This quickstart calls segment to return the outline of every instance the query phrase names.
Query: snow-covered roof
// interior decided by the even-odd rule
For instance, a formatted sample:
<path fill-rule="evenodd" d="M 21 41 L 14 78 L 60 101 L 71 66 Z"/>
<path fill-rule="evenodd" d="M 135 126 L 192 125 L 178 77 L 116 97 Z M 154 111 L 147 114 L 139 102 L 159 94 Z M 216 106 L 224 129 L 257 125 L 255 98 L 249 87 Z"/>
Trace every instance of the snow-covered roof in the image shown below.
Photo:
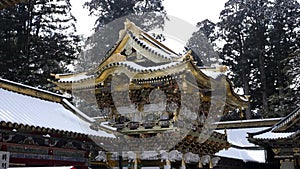
<path fill-rule="evenodd" d="M 288 131 L 290 130 L 287 129 L 291 126 L 288 126 L 289 123 L 294 124 L 290 122 L 294 120 L 300 120 L 296 118 L 299 116 L 300 112 L 300 107 L 299 107 L 296 109 L 291 113 L 287 116 L 282 119 L 277 123 L 271 127 L 270 127 L 266 129 L 255 132 L 249 132 L 249 136 L 252 138 L 262 140 L 262 139 L 271 140 L 288 138 L 292 137 L 300 133 L 300 128 L 297 128 L 296 126 L 295 130 Z M 293 123 L 296 124 L 296 123 L 297 122 Z"/>
<path fill-rule="evenodd" d="M 85 73 L 81 73 L 83 74 L 76 74 L 75 76 L 69 75 L 68 77 L 59 79 L 58 81 L 61 82 L 68 82 L 79 81 L 83 79 L 87 79 L 92 78 L 95 76 L 93 75 L 88 75 Z"/>
<path fill-rule="evenodd" d="M 287 138 L 293 135 L 294 133 L 295 135 L 295 132 L 281 133 L 276 133 L 272 131 L 268 131 L 270 132 L 266 132 L 258 135 L 256 135 L 252 138 L 263 139 L 274 139 Z"/>
<path fill-rule="evenodd" d="M 237 146 L 244 147 L 252 147 L 256 146 L 254 144 L 249 142 L 247 138 L 248 137 L 248 133 L 253 132 L 255 132 L 263 130 L 269 128 L 267 127 L 257 127 L 253 128 L 246 128 L 230 129 L 226 129 L 227 137 L 229 143 Z M 216 131 L 221 133 L 225 133 L 225 130 L 216 130 Z"/>
<path fill-rule="evenodd" d="M 154 66 L 146 67 L 138 64 L 134 62 L 129 61 L 126 61 L 122 62 L 115 62 L 107 65 L 107 66 L 100 70 L 100 72 L 111 67 L 117 66 L 121 66 L 125 67 L 129 69 L 133 69 L 133 70 L 138 72 L 151 71 L 149 72 L 155 71 L 164 70 L 169 68 L 184 63 L 178 62 L 170 62 L 165 64 Z M 69 77 L 59 79 L 58 82 L 63 82 L 61 83 L 68 82 L 77 82 L 83 80 L 94 78 L 96 77 L 95 74 L 91 74 L 87 75 L 87 73 L 82 73 L 84 74 L 74 74 L 74 76 L 70 75 Z"/>
<path fill-rule="evenodd" d="M 138 51 L 142 54 L 143 54 L 151 60 L 155 62 L 174 61 L 182 57 L 158 41 L 133 23 L 128 20 L 124 23 L 125 25 L 125 29 L 126 33 L 130 36 L 129 44 Z"/>
<path fill-rule="evenodd" d="M 265 162 L 265 154 L 264 150 L 251 150 L 248 148 L 254 148 L 258 147 L 252 143 L 251 144 L 248 140 L 248 133 L 250 132 L 254 132 L 263 130 L 267 128 L 268 127 L 257 127 L 253 128 L 246 128 L 230 129 L 226 129 L 227 137 L 228 142 L 234 146 L 231 147 L 227 150 L 222 150 L 214 155 L 231 158 L 240 159 L 246 162 L 247 161 L 251 161 L 258 162 L 262 163 Z M 221 133 L 225 133 L 225 130 L 216 130 L 216 131 Z M 242 148 L 237 148 L 237 147 L 241 147 Z M 241 149 L 244 148 L 246 149 Z"/>
<path fill-rule="evenodd" d="M 0 88 L 0 115 L 0 121 L 8 122 L 26 125 L 33 126 L 37 126 L 47 128 L 79 133 L 90 135 L 93 135 L 105 137 L 114 137 L 114 135 L 107 133 L 103 131 L 97 131 L 90 129 L 90 123 L 85 121 L 75 114 L 70 110 L 66 108 L 60 103 L 44 100 L 38 98 L 25 95 L 10 91 Z"/>
<path fill-rule="evenodd" d="M 226 150 L 225 149 L 220 151 L 214 155 L 216 155 L 222 157 L 232 158 L 237 159 L 243 160 L 245 162 L 255 162 L 264 163 L 265 161 L 265 151 L 263 150 L 246 150 L 230 147 L 232 148 L 230 148 Z"/>
<path fill-rule="evenodd" d="M 127 61 L 119 63 L 122 65 L 124 65 L 135 70 L 140 71 L 151 71 L 167 69 L 168 68 L 176 65 L 180 63 L 181 62 L 172 62 L 165 64 L 156 66 L 146 67 L 139 65 L 133 62 Z"/>
<path fill-rule="evenodd" d="M 220 76 L 225 74 L 222 72 L 218 72 L 209 70 L 201 69 L 201 72 L 205 74 L 205 75 L 214 79 L 216 79 Z"/>
<path fill-rule="evenodd" d="M 40 89 L 39 88 L 30 86 L 15 82 L 11 81 L 6 79 L 0 78 L 0 82 L 3 83 L 7 83 L 7 84 L 16 86 L 32 90 L 34 90 L 34 91 L 48 94 L 59 97 L 64 98 L 71 98 L 68 96 L 59 94 L 51 92 L 46 90 Z"/>

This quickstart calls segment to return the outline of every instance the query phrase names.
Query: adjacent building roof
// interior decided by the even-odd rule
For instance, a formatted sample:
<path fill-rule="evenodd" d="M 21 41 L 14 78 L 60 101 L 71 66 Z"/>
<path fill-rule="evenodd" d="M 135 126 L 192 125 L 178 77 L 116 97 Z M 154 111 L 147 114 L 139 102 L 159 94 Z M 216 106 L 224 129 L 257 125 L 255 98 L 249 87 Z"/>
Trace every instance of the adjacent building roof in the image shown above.
<path fill-rule="evenodd" d="M 245 162 L 253 162 L 264 163 L 266 162 L 265 151 L 263 150 L 245 150 L 232 147 L 230 147 L 230 148 L 226 150 L 227 149 L 222 150 L 215 154 L 216 155 L 222 157 L 237 159 L 243 160 Z"/>
<path fill-rule="evenodd" d="M 90 124 L 93 120 L 88 117 L 77 109 L 68 101 L 68 97 L 47 91 L 35 88 L 3 79 L 0 79 L 0 115 L 1 113 L 0 120 L 2 125 L 8 124 L 12 124 L 36 127 L 54 130 L 58 130 L 68 132 L 84 134 L 105 137 L 114 137 L 114 135 L 108 133 L 103 131 L 96 131 L 89 128 Z"/>
<path fill-rule="evenodd" d="M 257 132 L 253 132 L 249 133 L 249 137 L 255 139 L 279 139 L 288 138 L 295 135 L 299 134 L 300 130 L 299 122 L 300 120 L 300 107 L 299 107 L 287 116 L 271 127 Z"/>
<path fill-rule="evenodd" d="M 215 155 L 217 155 L 225 157 L 243 159 L 241 160 L 248 161 L 265 162 L 265 150 L 262 150 L 262 147 L 278 147 L 282 146 L 286 147 L 287 145 L 299 147 L 300 128 L 299 125 L 300 112 L 300 108 L 298 108 L 287 116 L 281 119 L 249 120 L 251 121 L 247 120 L 245 126 L 255 126 L 251 123 L 257 123 L 261 125 L 265 124 L 264 127 L 260 127 L 236 128 L 235 126 L 242 127 L 238 122 L 220 122 L 219 124 L 224 127 L 231 127 L 231 129 L 225 129 L 227 134 L 228 141 L 232 146 L 227 150 L 222 150 Z M 216 130 L 219 132 L 224 132 L 224 130 Z M 277 122 L 271 126 L 267 126 L 275 122 Z M 261 148 L 257 145 L 262 146 Z"/>
<path fill-rule="evenodd" d="M 263 130 L 267 128 L 268 127 L 252 127 L 248 128 L 239 128 L 220 130 L 216 130 L 217 132 L 226 133 L 228 141 L 231 145 L 232 146 L 228 149 L 221 150 L 221 151 L 215 154 L 216 155 L 223 157 L 238 159 L 240 159 L 246 162 L 250 161 L 255 162 L 264 163 L 266 158 L 265 155 L 265 151 L 252 143 L 249 142 L 247 138 L 248 132 L 253 132 Z"/>
<path fill-rule="evenodd" d="M 249 141 L 256 144 L 261 145 L 265 147 L 271 147 L 275 145 L 279 145 L 280 146 L 286 144 L 284 145 L 290 144 L 295 146 L 296 145 L 300 145 L 299 139 L 300 137 L 300 107 L 294 110 L 294 111 L 274 125 L 273 126 L 266 129 L 255 132 L 253 132 L 249 133 Z"/>

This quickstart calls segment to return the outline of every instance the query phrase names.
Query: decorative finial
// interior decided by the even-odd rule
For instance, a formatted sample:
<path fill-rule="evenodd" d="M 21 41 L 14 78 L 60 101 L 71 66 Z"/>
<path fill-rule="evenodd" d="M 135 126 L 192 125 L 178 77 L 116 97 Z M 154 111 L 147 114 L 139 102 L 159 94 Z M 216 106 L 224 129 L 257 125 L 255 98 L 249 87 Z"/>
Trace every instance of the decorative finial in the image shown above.
<path fill-rule="evenodd" d="M 126 21 L 124 23 L 125 31 L 130 31 L 134 34 L 136 35 L 134 36 L 139 36 L 142 32 L 142 30 L 132 22 L 128 19 L 126 17 Z"/>

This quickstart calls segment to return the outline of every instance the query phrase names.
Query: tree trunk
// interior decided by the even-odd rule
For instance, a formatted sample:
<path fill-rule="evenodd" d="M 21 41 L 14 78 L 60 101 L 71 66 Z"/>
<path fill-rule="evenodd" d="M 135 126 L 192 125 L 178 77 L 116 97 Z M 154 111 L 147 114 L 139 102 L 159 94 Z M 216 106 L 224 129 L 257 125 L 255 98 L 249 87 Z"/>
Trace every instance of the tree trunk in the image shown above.
<path fill-rule="evenodd" d="M 263 114 L 269 113 L 268 112 L 268 107 L 267 90 L 267 86 L 266 77 L 264 61 L 264 52 L 261 50 L 259 53 L 259 66 L 260 72 L 261 88 L 262 97 L 263 107 Z"/>
<path fill-rule="evenodd" d="M 244 95 L 250 95 L 249 78 L 247 75 L 246 70 L 248 63 L 247 64 L 247 59 L 245 58 L 244 43 L 244 39 L 243 35 L 241 35 L 239 36 L 240 56 L 241 60 L 241 64 L 245 66 L 241 67 L 242 76 L 242 80 L 243 84 Z M 248 104 L 247 102 L 247 107 L 245 111 L 245 118 L 247 119 L 251 119 L 251 106 L 250 101 Z"/>

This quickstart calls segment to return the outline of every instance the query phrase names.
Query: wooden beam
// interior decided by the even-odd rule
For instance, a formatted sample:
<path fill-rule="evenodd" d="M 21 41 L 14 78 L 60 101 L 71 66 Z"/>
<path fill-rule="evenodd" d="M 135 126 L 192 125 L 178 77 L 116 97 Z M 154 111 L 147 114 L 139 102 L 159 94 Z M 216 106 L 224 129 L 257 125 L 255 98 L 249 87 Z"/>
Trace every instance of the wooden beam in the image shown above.
<path fill-rule="evenodd" d="M 245 120 L 229 121 L 223 122 L 219 122 L 215 123 L 217 126 L 216 130 L 217 129 L 231 129 L 242 128 L 259 127 L 270 127 L 272 126 L 281 120 L 281 118 L 271 118 L 269 119 L 259 119 Z"/>

